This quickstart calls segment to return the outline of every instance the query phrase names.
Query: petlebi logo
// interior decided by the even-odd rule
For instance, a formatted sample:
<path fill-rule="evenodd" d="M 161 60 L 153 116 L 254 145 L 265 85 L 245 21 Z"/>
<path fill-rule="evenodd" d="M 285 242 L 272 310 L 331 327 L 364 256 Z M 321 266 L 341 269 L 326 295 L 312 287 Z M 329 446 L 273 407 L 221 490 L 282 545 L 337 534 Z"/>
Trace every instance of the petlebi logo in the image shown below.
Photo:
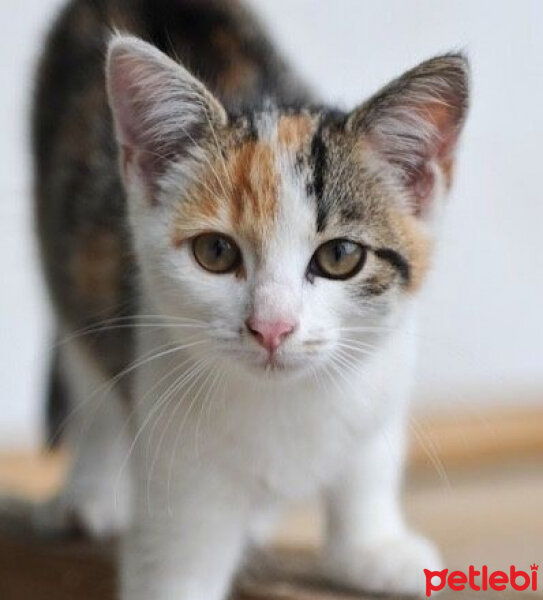
<path fill-rule="evenodd" d="M 448 568 L 441 571 L 431 571 L 424 569 L 426 580 L 426 596 L 430 597 L 432 593 L 443 590 L 445 586 L 454 591 L 461 591 L 468 588 L 474 591 L 485 591 L 490 590 L 503 591 L 508 588 L 517 591 L 529 590 L 537 592 L 538 586 L 537 574 L 539 566 L 535 563 L 530 566 L 530 572 L 523 571 L 512 565 L 508 572 L 502 571 L 489 572 L 487 565 L 478 570 L 471 564 L 467 572 L 457 570 L 450 572 Z"/>

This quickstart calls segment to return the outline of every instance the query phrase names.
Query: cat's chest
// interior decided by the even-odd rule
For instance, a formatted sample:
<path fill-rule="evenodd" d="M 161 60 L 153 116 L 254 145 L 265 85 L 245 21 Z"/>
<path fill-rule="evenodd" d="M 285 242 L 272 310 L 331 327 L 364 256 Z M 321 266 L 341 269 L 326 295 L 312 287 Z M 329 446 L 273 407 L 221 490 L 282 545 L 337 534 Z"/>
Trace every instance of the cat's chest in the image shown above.
<path fill-rule="evenodd" d="M 219 459 L 242 478 L 251 481 L 259 492 L 294 498 L 302 497 L 312 493 L 320 486 L 330 480 L 346 461 L 355 443 L 369 431 L 375 421 L 375 417 L 368 409 L 363 389 L 337 391 L 323 390 L 316 387 L 308 386 L 300 389 L 293 389 L 288 393 L 257 393 L 248 389 L 244 397 L 238 396 L 230 400 L 229 413 L 222 424 L 224 445 L 218 447 Z"/>

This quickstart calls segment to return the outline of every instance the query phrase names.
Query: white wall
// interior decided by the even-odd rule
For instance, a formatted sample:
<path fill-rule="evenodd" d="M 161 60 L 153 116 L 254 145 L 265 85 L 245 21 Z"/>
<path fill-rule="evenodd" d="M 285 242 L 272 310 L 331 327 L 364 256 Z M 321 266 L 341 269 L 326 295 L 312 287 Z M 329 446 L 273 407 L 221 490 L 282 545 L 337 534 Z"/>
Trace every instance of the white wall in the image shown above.
<path fill-rule="evenodd" d="M 329 3 L 310 0 L 253 0 L 285 50 L 324 98 L 351 107 L 402 70 L 438 52 L 461 48 L 467 50 L 473 62 L 473 106 L 462 149 L 456 183 L 441 251 L 425 297 L 417 400 L 426 408 L 459 406 L 473 410 L 481 403 L 493 401 L 517 402 L 543 401 L 543 254 L 539 245 L 543 228 L 543 203 L 539 186 L 542 156 L 543 122 L 543 3 L 538 1 L 443 0 L 337 0 Z M 0 31 L 3 92 L 0 96 L 0 195 L 0 256 L 2 276 L 0 362 L 4 390 L 0 399 L 0 443 L 27 443 L 36 440 L 48 326 L 47 315 L 36 269 L 33 243 L 30 233 L 28 156 L 25 135 L 32 62 L 43 30 L 59 0 L 21 0 L 1 9 Z"/>

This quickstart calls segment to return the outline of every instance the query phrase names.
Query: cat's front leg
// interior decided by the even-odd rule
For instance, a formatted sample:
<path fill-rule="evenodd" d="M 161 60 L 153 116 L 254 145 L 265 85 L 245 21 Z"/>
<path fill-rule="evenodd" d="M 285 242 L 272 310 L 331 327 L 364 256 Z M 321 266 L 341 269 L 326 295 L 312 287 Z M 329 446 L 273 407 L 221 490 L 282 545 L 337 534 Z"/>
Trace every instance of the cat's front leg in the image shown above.
<path fill-rule="evenodd" d="M 133 528 L 123 539 L 122 573 L 122 600 L 222 600 L 228 596 L 232 578 L 239 563 L 245 540 L 247 512 L 244 500 L 235 493 L 229 494 L 229 486 L 216 481 L 212 486 L 207 484 L 187 483 L 183 490 L 179 488 L 167 499 L 163 497 L 164 506 L 157 509 L 147 505 L 145 486 L 141 486 L 138 493 L 139 499 Z"/>
<path fill-rule="evenodd" d="M 437 570 L 441 569 L 441 561 L 438 551 L 430 541 L 410 530 L 404 521 L 400 499 L 400 489 L 404 460 L 404 424 L 400 418 L 395 418 L 377 431 L 358 448 L 349 466 L 330 491 L 327 501 L 327 536 L 323 559 L 323 566 L 326 576 L 338 584 L 366 591 L 408 594 L 422 594 L 424 590 L 424 569 Z"/>
<path fill-rule="evenodd" d="M 75 341 L 62 345 L 60 354 L 61 370 L 70 404 L 70 412 L 63 424 L 62 432 L 73 457 L 67 478 L 61 491 L 53 498 L 32 508 L 32 519 L 35 530 L 47 536 L 72 534 L 75 530 L 96 538 L 103 538 L 118 534 L 127 528 L 131 517 L 131 492 L 129 475 L 127 471 L 127 459 L 130 453 L 130 442 L 127 429 L 127 416 L 123 399 L 114 386 L 110 384 L 89 357 L 85 347 Z"/>

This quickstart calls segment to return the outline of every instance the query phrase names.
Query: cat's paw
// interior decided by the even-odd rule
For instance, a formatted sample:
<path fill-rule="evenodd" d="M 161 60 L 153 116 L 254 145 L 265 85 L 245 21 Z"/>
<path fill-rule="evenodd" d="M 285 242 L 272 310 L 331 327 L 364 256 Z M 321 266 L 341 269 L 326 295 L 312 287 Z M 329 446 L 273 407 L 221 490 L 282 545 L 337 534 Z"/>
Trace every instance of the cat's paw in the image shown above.
<path fill-rule="evenodd" d="M 429 540 L 412 533 L 405 533 L 400 536 L 389 539 L 385 539 L 349 552 L 336 552 L 328 554 L 323 560 L 324 576 L 336 584 L 367 592 L 409 595 L 423 595 L 425 591 L 425 580 L 424 569 L 435 571 L 443 569 L 438 550 Z"/>
<path fill-rule="evenodd" d="M 67 536 L 77 534 L 90 537 L 94 539 L 102 539 L 118 535 L 128 527 L 129 511 L 123 502 L 115 503 L 114 498 L 106 495 L 88 495 L 77 499 L 73 498 L 68 499 L 61 495 L 44 503 L 36 505 L 33 512 L 33 524 L 36 532 L 46 537 Z"/>

